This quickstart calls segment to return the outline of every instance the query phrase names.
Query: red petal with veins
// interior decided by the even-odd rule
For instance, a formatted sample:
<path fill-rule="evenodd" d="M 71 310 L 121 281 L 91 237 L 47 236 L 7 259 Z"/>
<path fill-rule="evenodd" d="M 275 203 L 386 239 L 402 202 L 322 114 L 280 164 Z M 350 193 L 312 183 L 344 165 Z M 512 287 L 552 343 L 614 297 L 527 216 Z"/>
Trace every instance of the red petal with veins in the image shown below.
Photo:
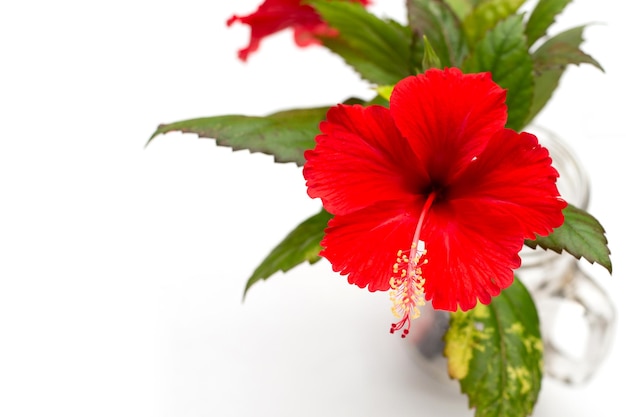
<path fill-rule="evenodd" d="M 563 223 L 564 219 L 562 212 L 567 203 L 559 198 L 554 198 L 559 194 L 555 183 L 559 175 L 553 166 L 548 150 L 540 145 L 534 135 L 527 133 L 520 134 L 505 128 L 492 137 L 482 154 L 472 162 L 464 174 L 451 188 L 449 199 L 473 199 L 484 206 L 499 205 L 510 216 L 518 221 L 522 238 L 534 239 L 536 234 L 546 236 Z"/>
<path fill-rule="evenodd" d="M 327 121 L 323 122 L 315 149 L 307 152 L 304 172 L 310 197 L 321 197 L 325 208 L 337 216 L 330 223 L 322 243 L 324 256 L 332 263 L 334 270 L 348 276 L 349 282 L 374 290 L 387 290 L 398 250 L 408 251 L 417 240 L 424 241 L 426 252 L 422 257 L 427 261 L 416 274 L 424 281 L 425 298 L 436 308 L 453 311 L 471 309 L 479 302 L 488 303 L 513 281 L 513 270 L 520 266 L 519 252 L 525 239 L 548 234 L 563 223 L 562 209 L 567 205 L 560 197 L 556 185 L 557 173 L 546 149 L 539 145 L 535 136 L 506 129 L 505 92 L 493 82 L 488 74 L 462 74 L 458 69 L 428 70 L 425 74 L 403 79 L 392 92 L 390 110 L 382 107 L 338 106 L 329 111 Z"/>
<path fill-rule="evenodd" d="M 506 123 L 507 115 L 505 102 L 506 94 L 503 89 L 493 82 L 489 73 L 471 74 L 463 74 L 456 67 L 444 70 L 429 70 L 424 75 L 407 77 L 399 82 L 394 89 L 390 101 L 390 108 L 397 126 L 417 154 L 421 155 L 432 180 L 442 186 L 448 183 L 465 168 L 472 158 L 482 151 L 493 133 L 501 129 Z"/>
<path fill-rule="evenodd" d="M 468 167 L 454 184 L 450 185 L 443 200 L 434 204 L 428 214 L 422 235 L 427 245 L 429 263 L 422 268 L 426 279 L 425 288 L 426 298 L 431 299 L 435 308 L 455 311 L 458 305 L 463 311 L 475 307 L 476 299 L 485 304 L 513 281 L 513 272 L 520 264 L 519 253 L 525 238 L 534 238 L 536 233 L 546 235 L 563 223 L 562 209 L 567 204 L 559 198 L 555 183 L 558 173 L 551 165 L 551 160 L 546 149 L 540 146 L 533 135 L 503 129 L 491 138 L 484 150 Z"/>
<path fill-rule="evenodd" d="M 423 163 L 416 157 L 405 139 L 400 136 L 388 109 L 381 106 L 370 107 L 339 105 L 330 109 L 327 115 L 327 120 L 321 123 L 320 128 L 323 133 L 316 138 L 316 148 L 305 152 L 306 163 L 304 167 L 304 175 L 307 181 L 308 193 L 312 198 L 320 197 L 325 208 L 333 214 L 346 214 L 382 201 L 404 201 L 414 198 L 415 191 L 427 184 L 427 176 L 422 167 Z"/>
<path fill-rule="evenodd" d="M 381 203 L 359 211 L 345 215 L 335 216 L 330 222 L 321 245 L 325 248 L 320 254 L 330 261 L 335 271 L 348 276 L 348 281 L 362 288 L 368 287 L 370 291 L 386 290 L 390 289 L 390 280 L 392 272 L 392 267 L 395 262 L 398 250 L 405 249 L 410 246 L 413 232 L 417 223 L 417 214 L 414 210 L 415 201 L 410 200 L 405 202 Z"/>
<path fill-rule="evenodd" d="M 508 217 L 499 206 L 485 206 L 472 201 L 454 201 L 434 204 L 429 212 L 422 233 L 422 238 L 426 243 L 428 263 L 422 267 L 425 280 L 424 288 L 427 300 L 431 300 L 433 308 L 454 311 L 459 307 L 464 311 L 473 308 L 478 300 L 487 305 L 493 297 L 513 282 L 513 269 L 520 266 L 519 252 L 523 244 L 517 221 Z"/>

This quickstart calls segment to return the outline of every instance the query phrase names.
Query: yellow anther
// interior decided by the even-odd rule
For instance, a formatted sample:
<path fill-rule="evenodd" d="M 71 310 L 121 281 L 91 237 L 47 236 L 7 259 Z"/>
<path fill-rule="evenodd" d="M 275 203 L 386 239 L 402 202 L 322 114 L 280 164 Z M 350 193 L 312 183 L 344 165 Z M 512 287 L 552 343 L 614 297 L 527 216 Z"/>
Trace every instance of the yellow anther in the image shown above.
<path fill-rule="evenodd" d="M 398 251 L 398 257 L 397 261 L 392 268 L 393 275 L 390 281 L 390 299 L 392 302 L 392 314 L 401 320 L 392 326 L 392 330 L 394 329 L 398 330 L 406 325 L 410 327 L 410 320 L 420 317 L 420 312 L 419 307 L 425 305 L 424 292 L 424 279 L 421 266 L 425 264 L 427 260 L 422 258 L 426 252 L 423 246 L 423 242 L 416 243 L 412 242 L 410 251 Z"/>

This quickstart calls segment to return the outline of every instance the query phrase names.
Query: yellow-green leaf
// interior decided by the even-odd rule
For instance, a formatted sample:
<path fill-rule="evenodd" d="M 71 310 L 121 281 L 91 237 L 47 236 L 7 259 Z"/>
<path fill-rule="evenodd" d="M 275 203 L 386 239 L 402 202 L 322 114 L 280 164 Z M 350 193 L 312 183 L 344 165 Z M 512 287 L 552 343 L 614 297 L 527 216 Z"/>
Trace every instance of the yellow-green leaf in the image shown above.
<path fill-rule="evenodd" d="M 448 359 L 448 369 L 450 376 L 460 381 L 462 391 L 468 396 L 470 407 L 476 408 L 475 417 L 526 417 L 532 413 L 540 390 L 542 378 L 543 348 L 540 333 L 538 315 L 532 298 L 520 281 L 516 279 L 513 284 L 505 290 L 488 305 L 479 304 L 474 309 L 467 312 L 456 312 L 451 314 L 450 327 L 445 337 L 446 344 L 445 355 Z"/>

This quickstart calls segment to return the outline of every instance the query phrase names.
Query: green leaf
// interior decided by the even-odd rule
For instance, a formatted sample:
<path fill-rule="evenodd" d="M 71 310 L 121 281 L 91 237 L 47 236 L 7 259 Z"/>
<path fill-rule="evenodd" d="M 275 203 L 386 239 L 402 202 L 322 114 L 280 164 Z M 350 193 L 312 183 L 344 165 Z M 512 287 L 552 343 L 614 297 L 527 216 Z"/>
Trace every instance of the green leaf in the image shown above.
<path fill-rule="evenodd" d="M 561 68 L 568 65 L 573 64 L 577 65 L 585 63 L 590 64 L 603 71 L 602 67 L 593 57 L 581 51 L 580 46 L 584 40 L 583 33 L 585 26 L 580 26 L 562 32 L 546 41 L 533 55 L 533 59 L 538 70 Z"/>
<path fill-rule="evenodd" d="M 533 63 L 527 47 L 523 29 L 522 15 L 515 15 L 497 24 L 495 28 L 487 33 L 485 37 L 475 45 L 475 49 L 463 64 L 463 72 L 491 72 L 494 81 L 507 91 L 508 120 L 507 127 L 520 131 L 525 125 L 533 98 L 534 85 L 533 80 Z"/>
<path fill-rule="evenodd" d="M 610 252 L 604 229 L 598 220 L 585 211 L 569 204 L 563 211 L 565 220 L 562 226 L 556 229 L 548 237 L 537 236 L 536 240 L 526 240 L 525 244 L 532 248 L 540 247 L 560 253 L 564 250 L 578 259 L 583 258 L 587 259 L 590 263 L 597 263 L 603 266 L 610 272 L 612 272 L 612 263 L 610 257 Z"/>
<path fill-rule="evenodd" d="M 298 109 L 278 112 L 265 117 L 234 115 L 207 117 L 181 121 L 159 126 L 148 142 L 149 143 L 158 135 L 176 131 L 187 133 L 194 133 L 203 138 L 214 138 L 218 145 L 230 147 L 236 150 L 248 149 L 252 152 L 258 152 L 273 155 L 277 162 L 294 162 L 300 165 L 304 164 L 304 151 L 313 148 L 315 144 L 315 138 L 319 131 L 319 123 L 325 118 L 328 107 Z"/>
<path fill-rule="evenodd" d="M 459 66 L 467 52 L 467 47 L 459 19 L 446 3 L 441 0 L 407 0 L 407 9 L 409 26 L 415 35 L 420 39 L 425 35 L 441 61 L 441 65 L 445 67 L 454 66 Z"/>
<path fill-rule="evenodd" d="M 465 18 L 462 25 L 464 29 L 470 49 L 492 29 L 500 22 L 511 17 L 526 0 L 484 0 L 479 3 Z"/>
<path fill-rule="evenodd" d="M 424 54 L 422 64 L 422 70 L 425 71 L 432 68 L 441 68 L 441 61 L 432 47 L 426 36 L 424 34 Z"/>
<path fill-rule="evenodd" d="M 544 43 L 533 53 L 532 58 L 534 62 L 535 84 L 535 88 L 531 108 L 527 120 L 528 124 L 542 110 L 549 100 L 558 86 L 561 78 L 568 65 L 587 63 L 592 65 L 603 71 L 601 65 L 593 58 L 582 51 L 580 47 L 583 41 L 583 33 L 585 26 L 580 26 L 560 33 L 549 39 Z"/>
<path fill-rule="evenodd" d="M 550 99 L 559 83 L 564 70 L 565 69 L 549 69 L 543 71 L 535 76 L 534 93 L 531 106 L 526 121 L 526 125 L 530 124 L 537 115 L 545 106 Z"/>
<path fill-rule="evenodd" d="M 548 29 L 555 21 L 555 17 L 564 10 L 564 8 L 573 0 L 539 0 L 536 6 L 533 10 L 527 22 L 525 31 L 527 38 L 528 46 L 531 47 L 537 40 L 545 35 Z"/>
<path fill-rule="evenodd" d="M 394 88 L 395 88 L 395 85 L 388 85 L 390 86 L 384 85 L 386 86 L 378 86 L 376 89 L 378 96 L 384 99 L 388 102 L 389 101 Z"/>
<path fill-rule="evenodd" d="M 252 285 L 261 280 L 265 280 L 277 272 L 281 271 L 286 272 L 298 265 L 307 261 L 312 264 L 320 260 L 319 253 L 321 249 L 320 242 L 321 241 L 328 222 L 332 216 L 327 211 L 323 210 L 300 224 L 281 242 L 277 245 L 255 270 L 246 285 L 244 292 L 244 298 Z"/>
<path fill-rule="evenodd" d="M 443 0 L 454 12 L 457 16 L 461 19 L 465 18 L 481 0 Z"/>
<path fill-rule="evenodd" d="M 406 76 L 413 75 L 416 71 L 411 54 L 411 34 L 408 28 L 394 21 L 381 19 L 370 13 L 358 3 L 339 1 L 313 0 L 308 2 L 315 8 L 329 25 L 339 31 L 338 36 L 322 37 L 323 44 L 332 51 L 339 55 L 365 79 L 379 85 L 393 85 Z"/>
<path fill-rule="evenodd" d="M 524 286 L 516 279 L 512 285 L 505 290 L 488 305 L 478 304 L 474 309 L 467 312 L 456 312 L 451 314 L 450 327 L 445 337 L 446 345 L 444 353 L 448 360 L 448 370 L 451 377 L 460 381 L 462 391 L 468 395 L 470 407 L 476 408 L 475 417 L 525 417 L 532 413 L 541 387 L 543 346 L 540 334 L 539 321 L 534 302 Z"/>

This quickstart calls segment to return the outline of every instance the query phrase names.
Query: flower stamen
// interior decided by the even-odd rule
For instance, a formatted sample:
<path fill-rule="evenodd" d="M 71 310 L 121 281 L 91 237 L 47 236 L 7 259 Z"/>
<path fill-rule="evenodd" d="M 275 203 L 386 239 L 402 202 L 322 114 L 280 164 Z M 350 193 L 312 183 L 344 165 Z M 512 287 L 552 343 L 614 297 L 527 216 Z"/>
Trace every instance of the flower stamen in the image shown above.
<path fill-rule="evenodd" d="M 390 280 L 390 298 L 392 302 L 392 313 L 401 320 L 391 325 L 390 334 L 402 330 L 401 338 L 405 338 L 409 333 L 411 325 L 411 320 L 420 317 L 419 307 L 425 305 L 424 283 L 425 279 L 422 274 L 422 267 L 429 261 L 422 258 L 426 255 L 425 242 L 419 239 L 426 214 L 432 205 L 436 197 L 436 192 L 431 192 L 425 202 L 420 215 L 411 246 L 409 251 L 401 250 L 397 251 L 397 257 L 392 269 L 392 276 Z"/>
<path fill-rule="evenodd" d="M 420 317 L 420 312 L 419 308 L 425 304 L 423 285 L 425 281 L 422 275 L 421 267 L 429 261 L 426 259 L 422 259 L 426 252 L 423 241 L 418 241 L 419 245 L 414 242 L 411 247 L 410 251 L 399 250 L 397 253 L 397 259 L 392 269 L 393 273 L 390 282 L 391 289 L 390 294 L 390 298 L 392 302 L 392 313 L 401 320 L 391 325 L 390 333 L 394 333 L 402 329 L 402 338 L 406 337 L 410 330 L 411 320 Z"/>

